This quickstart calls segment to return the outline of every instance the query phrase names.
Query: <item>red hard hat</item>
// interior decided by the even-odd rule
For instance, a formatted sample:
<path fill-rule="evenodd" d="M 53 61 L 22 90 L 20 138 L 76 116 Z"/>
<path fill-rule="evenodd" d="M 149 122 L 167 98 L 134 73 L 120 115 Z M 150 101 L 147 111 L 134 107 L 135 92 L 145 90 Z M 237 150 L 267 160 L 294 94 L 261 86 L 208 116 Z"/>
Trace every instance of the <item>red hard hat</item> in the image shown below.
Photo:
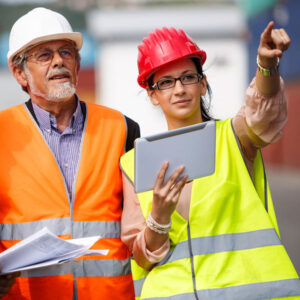
<path fill-rule="evenodd" d="M 143 43 L 138 46 L 139 53 L 138 56 L 138 69 L 139 71 L 138 82 L 141 87 L 146 88 L 147 86 L 147 80 L 154 70 L 168 63 L 187 56 L 199 56 L 202 66 L 206 59 L 206 52 L 200 49 L 192 39 L 181 29 L 176 30 L 173 26 L 169 29 L 163 26 L 162 30 L 156 29 L 154 33 L 149 33 L 148 37 L 143 39 Z"/>

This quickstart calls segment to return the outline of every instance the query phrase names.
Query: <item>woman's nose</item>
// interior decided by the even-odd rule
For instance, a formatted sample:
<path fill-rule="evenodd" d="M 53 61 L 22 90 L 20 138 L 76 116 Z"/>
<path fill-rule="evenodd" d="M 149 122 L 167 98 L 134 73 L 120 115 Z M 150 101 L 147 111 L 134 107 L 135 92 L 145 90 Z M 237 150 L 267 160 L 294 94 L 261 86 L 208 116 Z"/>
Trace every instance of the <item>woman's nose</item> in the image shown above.
<path fill-rule="evenodd" d="M 179 78 L 177 78 L 175 82 L 174 91 L 174 92 L 179 93 L 185 92 L 184 91 L 184 86 L 181 82 Z"/>

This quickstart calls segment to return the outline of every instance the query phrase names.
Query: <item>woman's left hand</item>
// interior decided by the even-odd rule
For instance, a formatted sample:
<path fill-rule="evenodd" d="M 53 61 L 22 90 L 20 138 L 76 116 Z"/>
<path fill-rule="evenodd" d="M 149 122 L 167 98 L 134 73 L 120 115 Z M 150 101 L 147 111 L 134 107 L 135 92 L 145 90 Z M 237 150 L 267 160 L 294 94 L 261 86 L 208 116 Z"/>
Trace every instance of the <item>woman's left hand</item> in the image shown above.
<path fill-rule="evenodd" d="M 289 47 L 291 42 L 290 38 L 286 32 L 283 28 L 278 29 L 274 29 L 274 23 L 272 20 L 267 26 L 261 35 L 260 42 L 258 49 L 259 62 L 261 66 L 267 69 L 271 69 L 273 67 L 277 65 L 278 58 L 282 57 L 284 51 L 286 51 Z"/>
<path fill-rule="evenodd" d="M 175 209 L 179 200 L 179 197 L 188 177 L 187 173 L 180 178 L 180 176 L 184 170 L 184 166 L 179 167 L 169 178 L 165 184 L 165 177 L 169 164 L 168 162 L 164 162 L 157 176 L 155 184 L 153 191 L 153 198 L 151 214 L 155 221 L 161 224 L 167 224 L 170 222 L 171 216 Z"/>

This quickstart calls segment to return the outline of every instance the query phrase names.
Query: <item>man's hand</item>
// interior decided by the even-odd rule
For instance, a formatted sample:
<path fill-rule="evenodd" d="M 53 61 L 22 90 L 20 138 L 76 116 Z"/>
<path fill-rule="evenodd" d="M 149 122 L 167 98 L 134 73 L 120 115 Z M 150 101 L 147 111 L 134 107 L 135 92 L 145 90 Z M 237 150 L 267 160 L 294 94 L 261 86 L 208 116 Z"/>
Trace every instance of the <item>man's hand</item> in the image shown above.
<path fill-rule="evenodd" d="M 273 29 L 274 23 L 272 20 L 267 26 L 261 35 L 260 42 L 258 49 L 258 54 L 259 62 L 261 66 L 267 69 L 271 69 L 273 67 L 277 65 L 278 59 L 282 57 L 284 51 L 288 49 L 291 41 L 288 35 L 285 30 L 281 28 L 279 29 Z"/>
<path fill-rule="evenodd" d="M 0 298 L 4 297 L 9 291 L 15 282 L 15 278 L 19 276 L 20 276 L 20 272 L 15 272 L 17 273 L 13 273 L 5 275 L 0 275 Z"/>

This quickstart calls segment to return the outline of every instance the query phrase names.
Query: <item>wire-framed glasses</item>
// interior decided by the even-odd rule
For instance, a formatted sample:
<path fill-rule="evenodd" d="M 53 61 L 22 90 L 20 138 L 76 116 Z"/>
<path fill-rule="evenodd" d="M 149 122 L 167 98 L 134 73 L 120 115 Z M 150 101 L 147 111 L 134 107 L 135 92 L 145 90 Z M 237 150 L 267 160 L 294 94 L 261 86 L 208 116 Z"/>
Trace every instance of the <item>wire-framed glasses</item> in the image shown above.
<path fill-rule="evenodd" d="M 52 60 L 54 56 L 54 53 L 57 51 L 60 56 L 63 60 L 70 60 L 75 59 L 76 55 L 76 50 L 74 47 L 70 46 L 63 46 L 61 47 L 55 51 L 51 49 L 47 48 L 43 48 L 38 50 L 32 54 L 31 55 L 27 55 L 26 54 L 25 59 L 29 61 L 41 64 L 49 64 Z"/>

